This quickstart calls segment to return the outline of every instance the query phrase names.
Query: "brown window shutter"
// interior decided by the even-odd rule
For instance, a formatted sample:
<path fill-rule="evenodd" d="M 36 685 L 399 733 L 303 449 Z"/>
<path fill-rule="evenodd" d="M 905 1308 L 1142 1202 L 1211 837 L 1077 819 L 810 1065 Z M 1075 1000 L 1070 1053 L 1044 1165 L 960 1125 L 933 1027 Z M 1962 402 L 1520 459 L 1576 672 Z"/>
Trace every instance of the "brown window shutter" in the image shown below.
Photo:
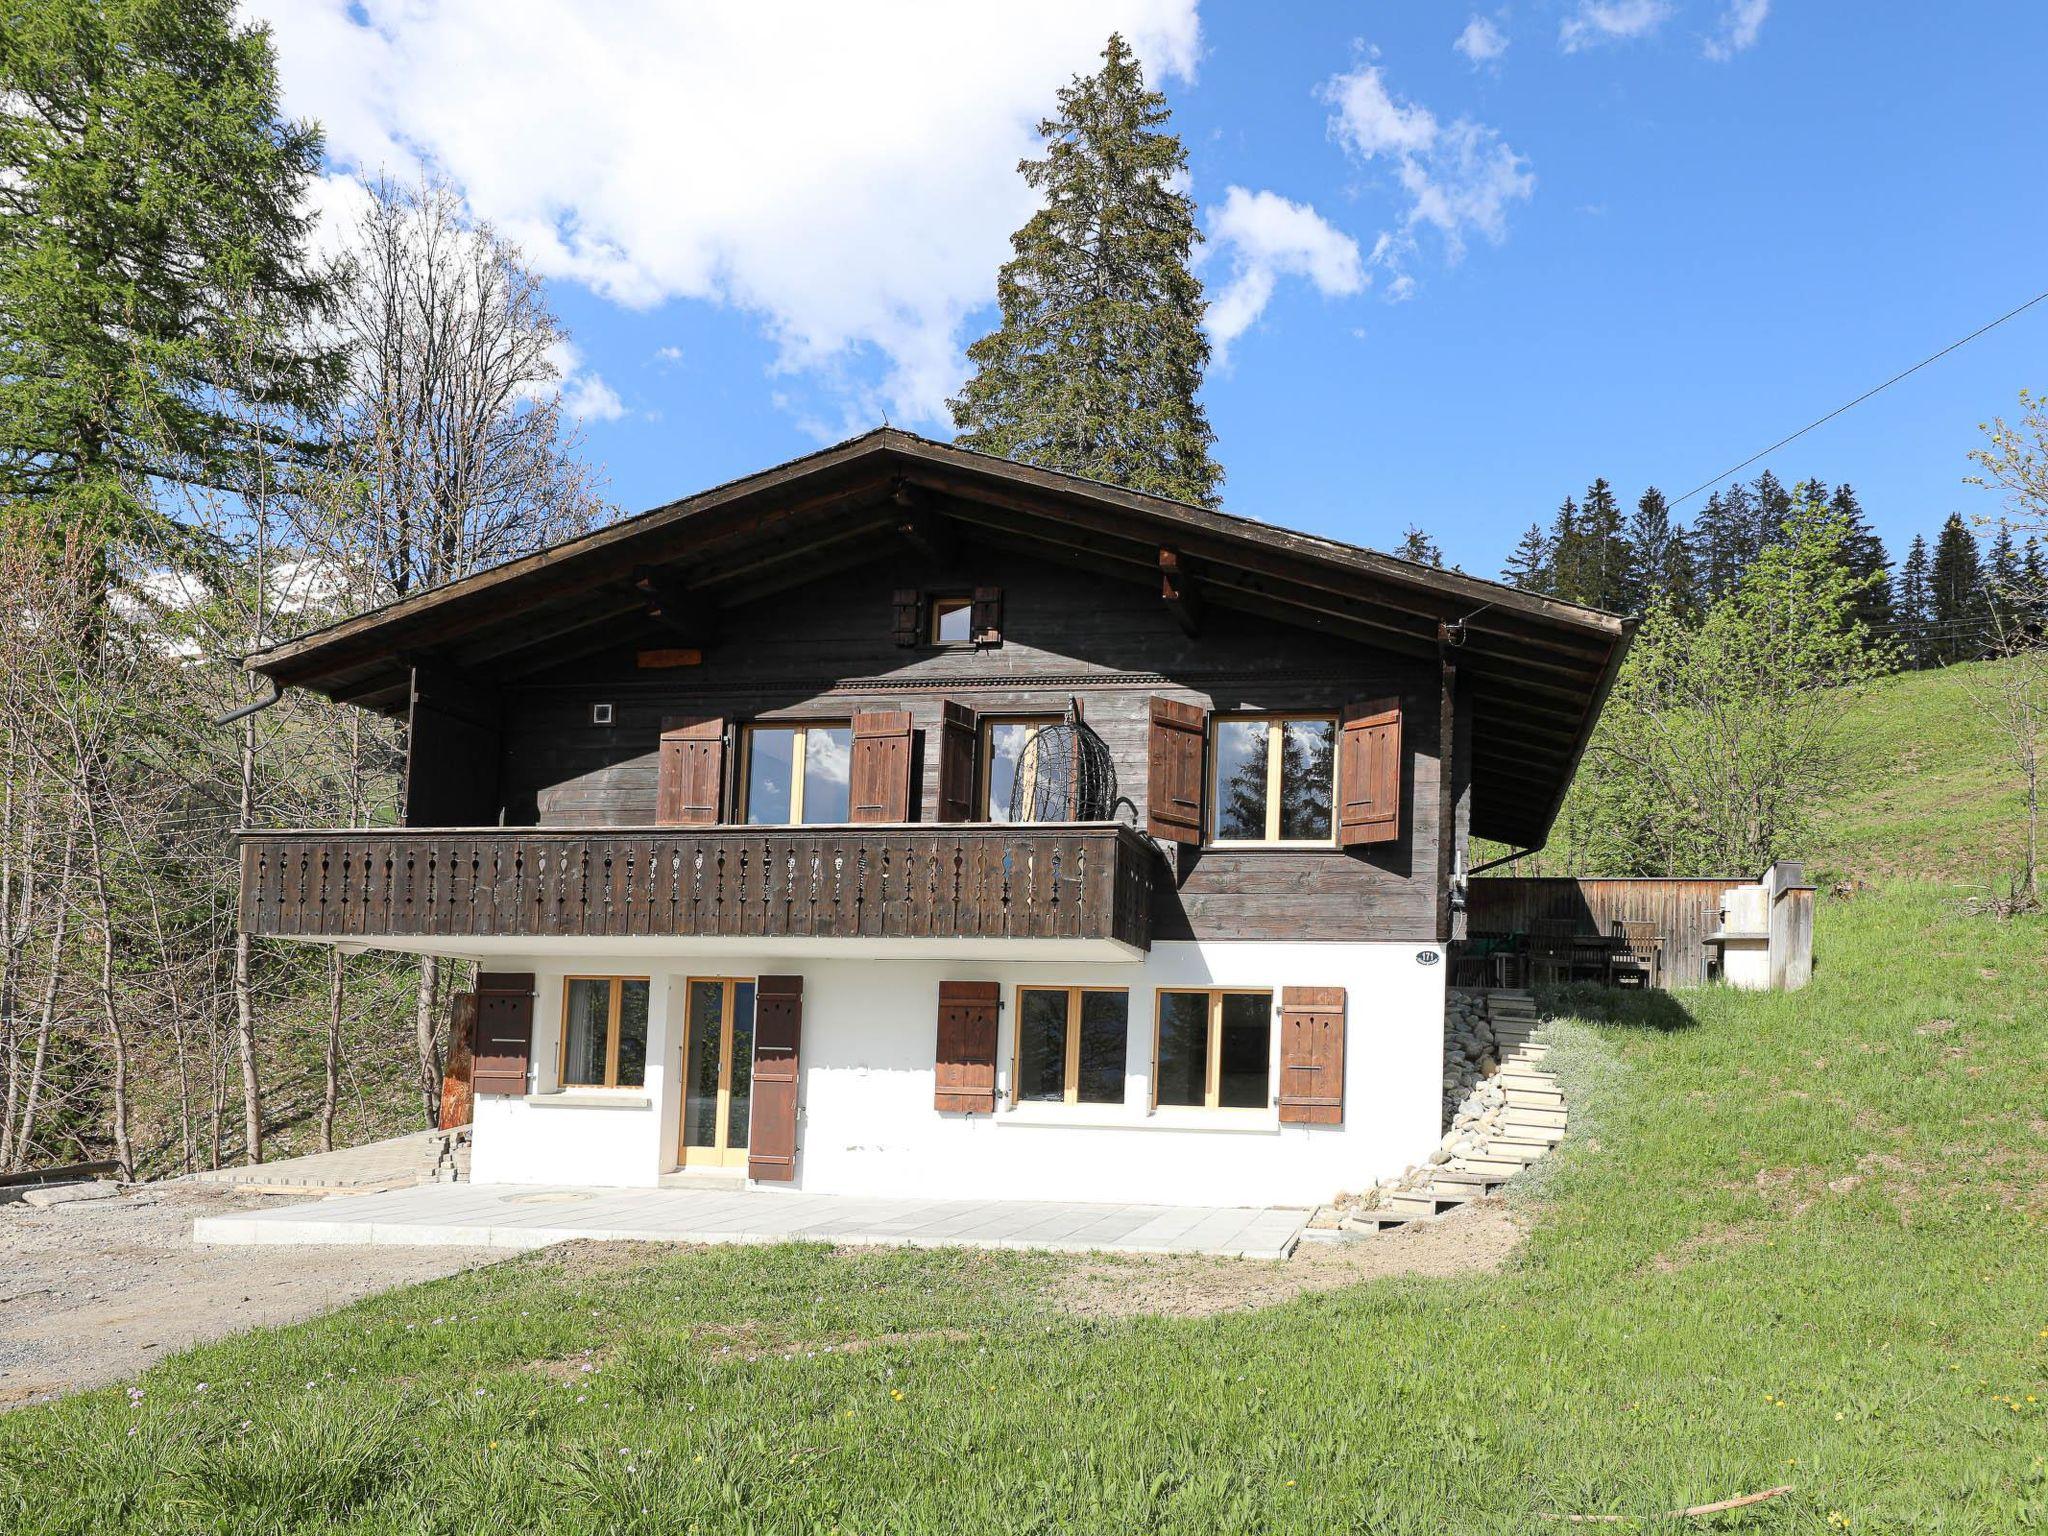
<path fill-rule="evenodd" d="M 802 1015 L 802 976 L 765 976 L 758 977 L 748 1167 L 750 1179 L 769 1181 L 793 1181 L 795 1177 Z"/>
<path fill-rule="evenodd" d="M 993 1113 L 995 1106 L 999 986 L 990 982 L 941 982 L 939 987 L 934 1106 L 937 1111 L 957 1113 Z"/>
<path fill-rule="evenodd" d="M 974 820 L 978 786 L 978 720 L 972 709 L 951 701 L 944 701 L 942 710 L 938 771 L 938 821 L 946 824 Z"/>
<path fill-rule="evenodd" d="M 527 1093 L 534 1010 L 534 975 L 530 973 L 479 973 L 476 984 L 476 1003 L 471 1074 L 474 1094 L 522 1096 Z"/>
<path fill-rule="evenodd" d="M 1345 992 L 1343 988 L 1287 987 L 1282 991 L 1280 1061 L 1279 1120 L 1289 1124 L 1337 1125 L 1343 1122 Z"/>
<path fill-rule="evenodd" d="M 972 598 L 971 619 L 972 638 L 978 646 L 1001 646 L 1003 637 L 1003 592 L 999 586 L 981 586 L 974 589 Z"/>
<path fill-rule="evenodd" d="M 724 765 L 725 720 L 716 716 L 667 722 L 661 738 L 658 774 L 656 821 L 660 825 L 716 825 L 720 818 Z"/>
<path fill-rule="evenodd" d="M 916 589 L 896 589 L 892 596 L 895 645 L 914 648 L 922 642 L 922 606 L 920 594 Z"/>
<path fill-rule="evenodd" d="M 850 817 L 854 823 L 900 823 L 909 821 L 912 753 L 912 715 L 906 711 L 878 711 L 854 715 L 852 724 Z"/>
<path fill-rule="evenodd" d="M 1399 839 L 1402 765 L 1401 711 L 1397 701 L 1387 700 L 1350 706 L 1345 713 L 1338 756 L 1339 846 L 1392 842 Z"/>
<path fill-rule="evenodd" d="M 1155 695 L 1151 700 L 1151 723 L 1148 754 L 1148 828 L 1153 836 L 1177 842 L 1199 844 L 1202 836 L 1202 801 L 1207 713 L 1201 708 Z"/>

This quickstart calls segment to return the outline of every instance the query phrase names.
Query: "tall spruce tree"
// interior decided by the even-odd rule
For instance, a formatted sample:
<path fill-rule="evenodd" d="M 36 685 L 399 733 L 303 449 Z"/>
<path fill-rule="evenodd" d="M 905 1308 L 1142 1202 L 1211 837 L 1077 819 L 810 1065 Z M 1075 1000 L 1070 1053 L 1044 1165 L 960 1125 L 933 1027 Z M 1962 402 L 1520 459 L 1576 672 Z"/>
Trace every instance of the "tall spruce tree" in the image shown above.
<path fill-rule="evenodd" d="M 1674 523 L 1665 552 L 1664 565 L 1660 580 L 1662 599 L 1674 616 L 1682 620 L 1694 619 L 1701 612 L 1697 562 L 1694 555 L 1692 536 L 1683 523 Z"/>
<path fill-rule="evenodd" d="M 1952 513 L 1943 525 L 1935 545 L 1930 570 L 1930 655 L 1935 666 L 1975 659 L 1983 655 L 1989 640 L 1989 622 L 1983 566 L 1976 539 L 1960 514 Z"/>
<path fill-rule="evenodd" d="M 1623 611 L 1633 614 L 1646 614 L 1652 600 L 1665 586 L 1674 534 L 1667 503 L 1661 491 L 1653 486 L 1644 491 L 1629 519 L 1624 537 L 1626 552 L 1622 586 Z"/>
<path fill-rule="evenodd" d="M 1731 485 L 1726 492 L 1711 493 L 1696 525 L 1695 553 L 1699 566 L 1703 599 L 1710 602 L 1723 598 L 1734 590 L 1754 553 L 1753 503 L 1747 490 L 1739 485 Z"/>
<path fill-rule="evenodd" d="M 1610 611 L 1623 610 L 1627 601 L 1625 587 L 1628 558 L 1619 503 L 1606 479 L 1599 478 L 1588 488 L 1579 513 L 1580 559 L 1578 569 L 1578 591 L 1566 595 L 1579 602 Z"/>
<path fill-rule="evenodd" d="M 1899 569 L 1893 597 L 1894 619 L 1901 650 L 1909 666 L 1918 669 L 1933 665 L 1929 629 L 1932 605 L 1931 559 L 1925 537 L 1916 534 Z"/>
<path fill-rule="evenodd" d="M 1584 553 L 1577 502 L 1567 495 L 1555 514 L 1549 538 L 1549 582 L 1546 590 L 1551 595 L 1575 601 L 1581 588 Z"/>
<path fill-rule="evenodd" d="M 1888 635 L 1895 625 L 1889 557 L 1882 540 L 1871 527 L 1852 486 L 1844 482 L 1836 486 L 1829 500 L 1830 509 L 1843 521 L 1845 532 L 1841 548 L 1845 570 L 1862 584 L 1857 602 L 1857 615 L 1873 635 Z"/>
<path fill-rule="evenodd" d="M 1752 530 L 1748 543 L 1748 558 L 1752 559 L 1764 549 L 1783 539 L 1785 524 L 1794 512 L 1794 496 L 1770 470 L 1764 470 L 1753 483 Z"/>
<path fill-rule="evenodd" d="M 305 253 L 304 193 L 321 160 L 318 130 L 281 117 L 275 62 L 267 30 L 237 21 L 234 0 L 9 0 L 0 23 L 0 402 L 0 499 L 62 530 L 90 522 L 100 537 L 144 537 L 159 551 L 180 532 L 154 509 L 151 480 L 238 490 L 305 457 L 304 444 L 276 441 L 275 418 L 315 406 L 340 376 L 340 357 L 305 342 L 308 320 L 327 311 L 331 290 Z"/>
<path fill-rule="evenodd" d="M 1045 154 L 1018 167 L 1045 203 L 1012 238 L 1013 255 L 997 276 L 1001 324 L 967 350 L 976 371 L 950 405 L 964 447 L 1205 505 L 1216 505 L 1223 473 L 1210 454 L 1214 436 L 1197 396 L 1211 350 L 1201 326 L 1206 302 L 1189 260 L 1200 239 L 1193 200 L 1177 186 L 1188 160 L 1178 136 L 1164 130 L 1170 114 L 1164 95 L 1146 88 L 1139 62 L 1120 35 L 1110 36 L 1100 69 L 1059 91 L 1057 115 L 1039 123 Z"/>
<path fill-rule="evenodd" d="M 1532 523 L 1523 535 L 1500 573 L 1504 582 L 1526 591 L 1546 594 L 1552 591 L 1551 544 L 1540 523 Z"/>

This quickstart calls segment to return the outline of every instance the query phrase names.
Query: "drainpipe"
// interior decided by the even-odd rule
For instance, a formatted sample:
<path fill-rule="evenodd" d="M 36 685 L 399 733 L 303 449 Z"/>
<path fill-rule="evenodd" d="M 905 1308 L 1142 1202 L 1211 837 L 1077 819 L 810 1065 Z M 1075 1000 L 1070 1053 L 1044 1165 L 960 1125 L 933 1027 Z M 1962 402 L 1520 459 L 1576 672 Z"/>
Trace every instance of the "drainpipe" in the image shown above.
<path fill-rule="evenodd" d="M 218 718 L 213 724 L 224 727 L 260 712 L 279 702 L 282 696 L 283 685 L 274 678 L 270 678 L 270 695 Z"/>

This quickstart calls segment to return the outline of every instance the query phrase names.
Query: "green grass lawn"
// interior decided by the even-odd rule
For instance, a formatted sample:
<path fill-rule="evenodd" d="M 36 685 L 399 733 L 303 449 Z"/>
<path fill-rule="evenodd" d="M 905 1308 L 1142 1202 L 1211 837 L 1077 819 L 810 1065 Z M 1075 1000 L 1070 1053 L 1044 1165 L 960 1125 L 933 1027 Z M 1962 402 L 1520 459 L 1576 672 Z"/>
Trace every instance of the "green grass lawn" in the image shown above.
<path fill-rule="evenodd" d="M 840 1255 L 815 1247 L 711 1250 L 580 1272 L 534 1258 L 369 1301 L 314 1323 L 201 1347 L 122 1387 L 0 1417 L 0 1530 L 17 1533 L 159 1531 L 1123 1532 L 1559 1532 L 1538 1510 L 1645 1513 L 1789 1483 L 1794 1494 L 1707 1524 L 1752 1531 L 2007 1532 L 2048 1529 L 2048 926 L 1960 918 L 1948 893 L 1922 886 L 1823 907 L 1816 984 L 1800 994 L 1629 1001 L 1644 1017 L 1562 1023 L 1555 1060 L 1574 1103 L 1576 1133 L 1530 1193 L 1534 1231 L 1515 1265 L 1470 1280 L 1377 1282 L 1221 1318 L 1091 1322 L 1057 1310 L 1050 1294 L 1075 1260 L 937 1252 Z"/>

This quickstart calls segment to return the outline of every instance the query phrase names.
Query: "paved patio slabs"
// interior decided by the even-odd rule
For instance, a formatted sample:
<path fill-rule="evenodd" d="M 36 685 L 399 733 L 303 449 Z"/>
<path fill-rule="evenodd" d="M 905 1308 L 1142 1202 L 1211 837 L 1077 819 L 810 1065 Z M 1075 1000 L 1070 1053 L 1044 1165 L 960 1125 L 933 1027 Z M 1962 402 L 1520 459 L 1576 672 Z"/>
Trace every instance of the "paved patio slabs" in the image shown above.
<path fill-rule="evenodd" d="M 870 1198 L 774 1191 L 632 1190 L 500 1185 L 442 1184 L 369 1194 L 337 1196 L 311 1203 L 195 1220 L 194 1241 L 213 1244 L 399 1244 L 534 1248 L 576 1239 L 712 1243 L 825 1242 L 850 1245 L 959 1246 L 1076 1252 L 1181 1253 L 1282 1260 L 1296 1245 L 1309 1212 L 1297 1209 Z"/>

